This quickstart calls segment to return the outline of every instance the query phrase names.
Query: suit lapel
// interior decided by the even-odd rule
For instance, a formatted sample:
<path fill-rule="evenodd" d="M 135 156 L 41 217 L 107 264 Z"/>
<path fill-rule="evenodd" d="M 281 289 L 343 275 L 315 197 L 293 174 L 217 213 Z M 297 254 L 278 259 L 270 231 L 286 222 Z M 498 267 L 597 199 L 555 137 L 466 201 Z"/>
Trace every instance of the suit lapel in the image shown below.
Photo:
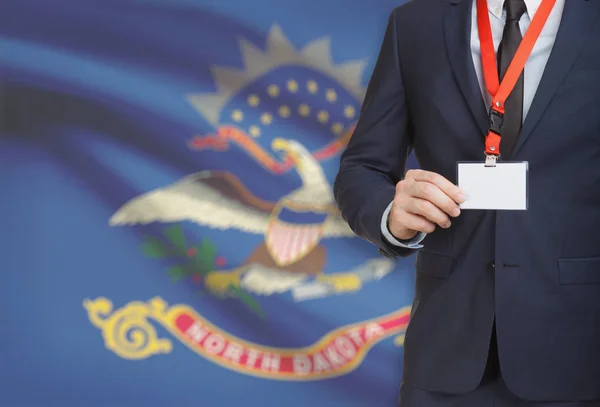
<path fill-rule="evenodd" d="M 513 151 L 513 157 L 522 146 L 530 135 L 554 96 L 559 86 L 573 65 L 600 10 L 600 0 L 566 0 L 560 25 L 554 45 L 530 109 L 524 123 L 521 133 Z"/>
<path fill-rule="evenodd" d="M 444 11 L 444 34 L 448 58 L 456 81 L 471 112 L 473 118 L 480 128 L 482 137 L 487 133 L 488 121 L 488 116 L 475 70 L 473 65 L 473 61 L 470 47 L 471 29 L 471 12 L 472 2 L 467 0 L 449 0 Z"/>

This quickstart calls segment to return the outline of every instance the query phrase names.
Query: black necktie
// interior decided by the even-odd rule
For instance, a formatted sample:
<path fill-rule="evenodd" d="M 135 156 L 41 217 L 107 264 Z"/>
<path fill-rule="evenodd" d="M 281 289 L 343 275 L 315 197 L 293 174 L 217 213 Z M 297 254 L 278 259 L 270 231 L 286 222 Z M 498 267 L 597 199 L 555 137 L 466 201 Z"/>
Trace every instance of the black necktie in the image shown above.
<path fill-rule="evenodd" d="M 519 21 L 523 14 L 527 11 L 524 0 L 505 0 L 506 14 L 506 22 L 503 33 L 503 36 L 497 52 L 499 76 L 501 82 L 520 44 L 522 37 L 519 25 Z M 505 102 L 505 111 L 504 120 L 501 129 L 501 144 L 500 148 L 502 156 L 506 158 L 510 157 L 522 126 L 523 114 L 524 76 L 522 73 L 510 95 Z"/>

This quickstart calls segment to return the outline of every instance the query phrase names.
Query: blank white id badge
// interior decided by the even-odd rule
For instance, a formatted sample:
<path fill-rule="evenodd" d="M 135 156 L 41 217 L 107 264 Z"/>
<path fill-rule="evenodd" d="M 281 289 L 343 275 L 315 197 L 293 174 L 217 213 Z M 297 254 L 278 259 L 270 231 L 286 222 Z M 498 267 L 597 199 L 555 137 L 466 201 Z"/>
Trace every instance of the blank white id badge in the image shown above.
<path fill-rule="evenodd" d="M 459 207 L 463 209 L 496 210 L 527 210 L 528 204 L 528 162 L 513 162 L 497 163 L 493 166 L 486 166 L 483 162 L 478 163 L 458 163 L 458 186 L 466 194 L 466 201 Z"/>

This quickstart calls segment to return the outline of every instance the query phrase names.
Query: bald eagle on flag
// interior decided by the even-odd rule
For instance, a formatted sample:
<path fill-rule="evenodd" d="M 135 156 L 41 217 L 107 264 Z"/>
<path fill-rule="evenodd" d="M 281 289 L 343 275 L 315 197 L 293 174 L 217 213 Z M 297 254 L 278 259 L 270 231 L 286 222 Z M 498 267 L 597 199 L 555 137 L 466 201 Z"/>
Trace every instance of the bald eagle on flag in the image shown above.
<path fill-rule="evenodd" d="M 235 228 L 244 232 L 264 235 L 267 252 L 277 268 L 285 268 L 306 257 L 318 246 L 322 238 L 351 237 L 353 233 L 340 215 L 335 205 L 331 187 L 319 163 L 306 148 L 294 140 L 275 139 L 272 143 L 273 150 L 285 152 L 293 162 L 303 185 L 275 202 L 264 201 L 253 194 L 232 173 L 206 171 L 190 175 L 169 186 L 146 193 L 125 204 L 109 219 L 112 226 L 168 222 L 191 221 L 203 226 L 224 230 Z"/>

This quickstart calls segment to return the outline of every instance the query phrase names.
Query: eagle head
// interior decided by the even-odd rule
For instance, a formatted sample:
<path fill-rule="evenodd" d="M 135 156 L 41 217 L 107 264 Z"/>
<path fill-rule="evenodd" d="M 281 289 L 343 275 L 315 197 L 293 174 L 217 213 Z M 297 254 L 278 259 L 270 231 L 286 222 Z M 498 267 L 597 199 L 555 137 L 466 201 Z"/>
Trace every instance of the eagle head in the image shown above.
<path fill-rule="evenodd" d="M 303 186 L 289 197 L 306 203 L 310 202 L 314 203 L 319 202 L 324 202 L 331 203 L 333 199 L 331 188 L 322 167 L 309 150 L 296 140 L 277 138 L 272 141 L 271 147 L 275 151 L 284 152 L 293 162 L 302 182 Z"/>

